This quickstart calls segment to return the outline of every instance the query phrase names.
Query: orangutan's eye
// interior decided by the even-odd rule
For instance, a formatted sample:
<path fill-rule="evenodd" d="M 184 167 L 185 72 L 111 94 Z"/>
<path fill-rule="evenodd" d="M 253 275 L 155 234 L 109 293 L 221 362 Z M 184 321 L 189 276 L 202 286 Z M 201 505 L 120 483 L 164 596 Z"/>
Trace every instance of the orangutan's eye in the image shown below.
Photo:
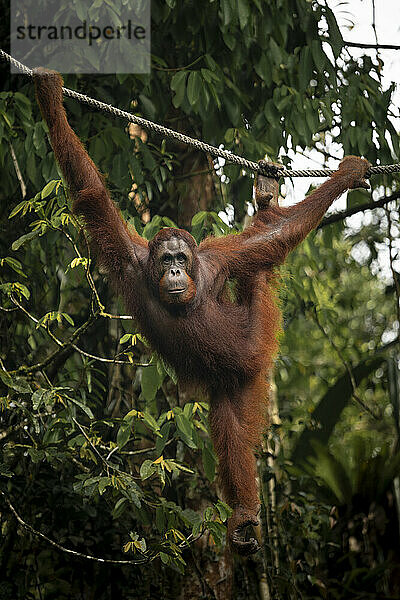
<path fill-rule="evenodd" d="M 187 259 L 187 256 L 183 253 L 179 253 L 177 256 L 177 261 L 180 263 L 186 263 Z"/>

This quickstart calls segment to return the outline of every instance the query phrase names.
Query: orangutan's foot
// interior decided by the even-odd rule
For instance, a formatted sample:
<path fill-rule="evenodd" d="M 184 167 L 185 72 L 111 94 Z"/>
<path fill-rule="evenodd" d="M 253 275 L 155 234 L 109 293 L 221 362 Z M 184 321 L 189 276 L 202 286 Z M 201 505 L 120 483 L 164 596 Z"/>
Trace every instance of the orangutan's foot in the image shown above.
<path fill-rule="evenodd" d="M 256 553 L 260 549 L 260 545 L 255 536 L 254 527 L 259 526 L 259 507 L 255 510 L 250 510 L 241 506 L 237 506 L 228 522 L 228 538 L 232 549 L 240 555 L 248 555 Z"/>

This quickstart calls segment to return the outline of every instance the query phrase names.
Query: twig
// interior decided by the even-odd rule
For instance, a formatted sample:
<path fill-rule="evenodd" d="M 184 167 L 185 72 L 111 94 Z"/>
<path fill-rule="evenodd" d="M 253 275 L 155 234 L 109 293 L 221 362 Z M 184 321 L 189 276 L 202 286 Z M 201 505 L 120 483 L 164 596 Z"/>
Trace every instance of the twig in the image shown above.
<path fill-rule="evenodd" d="M 153 69 L 168 72 L 173 72 L 182 71 L 190 68 L 203 59 L 205 55 L 201 55 L 188 65 L 182 67 L 170 68 L 161 67 L 157 65 L 156 65 L 153 60 L 152 67 Z"/>
<path fill-rule="evenodd" d="M 81 226 L 73 213 L 70 213 L 70 217 L 73 223 L 78 230 L 83 232 L 88 253 L 88 257 L 87 263 L 85 266 L 85 275 L 98 308 L 98 315 L 104 317 L 111 319 L 133 320 L 133 317 L 129 315 L 113 315 L 104 311 L 104 306 L 101 301 L 90 270 L 90 246 L 85 229 L 81 227 Z M 80 252 L 78 247 L 70 235 L 62 228 L 55 228 L 65 236 L 72 246 L 78 258 L 84 258 Z M 105 362 L 113 362 L 115 361 L 104 359 Z M 101 360 L 98 356 L 96 360 Z"/>
<path fill-rule="evenodd" d="M 98 450 L 86 432 L 83 427 L 77 420 L 74 416 L 71 415 L 71 418 L 76 425 L 79 429 L 92 449 L 99 458 L 102 463 L 104 463 L 105 467 L 106 467 L 107 473 L 109 476 L 109 472 L 110 466 L 107 461 Z M 119 471 L 119 469 L 113 466 L 110 467 L 114 470 Z"/>
<path fill-rule="evenodd" d="M 106 458 L 101 454 L 86 432 L 85 429 L 71 413 L 71 418 L 76 425 L 79 429 L 94 452 L 99 458 L 104 465 L 106 469 L 108 477 L 110 474 L 110 469 L 122 476 L 125 476 L 134 479 L 141 479 L 140 477 L 136 477 L 130 473 L 124 471 L 117 466 L 108 462 L 109 457 L 116 449 L 112 450 Z"/>
<path fill-rule="evenodd" d="M 85 275 L 94 297 L 99 310 L 100 312 L 105 308 L 101 302 L 96 288 L 90 271 L 90 260 L 89 257 L 85 266 Z M 72 246 L 78 258 L 84 258 L 81 254 L 77 246 L 71 236 L 62 228 L 57 228 L 68 240 Z M 75 222 L 75 226 L 79 225 L 73 215 L 71 217 Z M 86 242 L 89 248 L 86 237 L 85 235 Z"/>
<path fill-rule="evenodd" d="M 54 360 L 68 347 L 73 345 L 73 341 L 75 340 L 95 321 L 96 317 L 91 316 L 88 320 L 79 327 L 75 331 L 67 341 L 63 342 L 51 333 L 48 328 L 44 328 L 47 332 L 60 348 L 54 352 L 48 357 L 40 363 L 29 367 L 22 366 L 14 371 L 10 371 L 10 374 L 29 374 L 43 369 Z M 33 315 L 22 306 L 14 296 L 11 296 L 11 299 L 14 304 L 35 323 L 40 322 Z"/>
<path fill-rule="evenodd" d="M 126 450 L 120 450 L 119 454 L 127 455 L 131 456 L 134 455 L 138 455 L 148 453 L 150 453 L 156 450 L 156 446 L 153 446 L 145 448 L 130 451 Z M 104 450 L 109 451 L 109 456 L 108 454 L 107 459 L 118 449 L 118 446 L 111 450 L 106 446 L 102 444 L 98 445 Z M 172 442 L 176 441 L 175 439 L 171 438 L 165 443 L 165 447 L 172 443 Z"/>
<path fill-rule="evenodd" d="M 9 373 L 29 374 L 43 369 L 56 359 L 66 348 L 71 347 L 76 351 L 82 355 L 95 360 L 108 363 L 125 364 L 132 366 L 148 367 L 151 363 L 133 363 L 129 361 L 101 357 L 87 352 L 83 350 L 73 343 L 88 327 L 92 325 L 97 318 L 103 314 L 98 312 L 90 316 L 88 320 L 75 331 L 67 341 L 62 341 L 50 331 L 48 327 L 44 328 L 53 341 L 60 347 L 43 361 L 29 367 L 22 366 Z M 10 297 L 12 301 L 29 319 L 38 324 L 39 320 L 35 317 L 13 296 Z"/>
<path fill-rule="evenodd" d="M 137 367 L 139 366 L 143 367 L 147 367 L 151 365 L 151 363 L 134 363 L 128 360 L 121 360 L 114 358 L 113 359 L 101 357 L 84 351 L 80 348 L 73 344 L 71 344 L 72 348 L 82 355 L 95 360 L 102 362 L 117 364 L 124 364 Z"/>
<path fill-rule="evenodd" d="M 113 315 L 104 311 L 104 306 L 101 301 L 90 270 L 90 246 L 86 231 L 79 223 L 74 214 L 72 212 L 70 216 L 75 226 L 78 230 L 83 232 L 88 253 L 88 260 L 85 266 L 85 275 L 99 310 L 99 316 L 114 319 L 133 320 L 133 317 L 129 315 Z M 68 240 L 71 243 L 78 258 L 83 258 L 77 246 L 70 235 L 62 228 L 58 228 Z"/>
<path fill-rule="evenodd" d="M 22 174 L 19 165 L 12 143 L 10 142 L 9 144 L 13 163 L 17 178 L 19 182 L 21 190 L 21 195 L 23 199 L 25 198 L 26 194 L 26 185 L 22 176 Z"/>
<path fill-rule="evenodd" d="M 58 549 L 63 552 L 77 557 L 101 563 L 120 565 L 137 565 L 146 564 L 153 560 L 157 556 L 143 558 L 136 560 L 120 560 L 106 559 L 86 554 L 64 547 L 39 531 L 33 528 L 31 525 L 24 521 L 4 492 L 0 489 L 0 494 L 18 522 L 23 528 L 37 537 L 39 537 Z"/>
<path fill-rule="evenodd" d="M 101 311 L 99 315 L 99 316 L 108 318 L 109 319 L 131 320 L 134 320 L 134 317 L 130 315 L 115 315 L 102 311 Z"/>
<path fill-rule="evenodd" d="M 156 450 L 156 446 L 151 446 L 153 447 L 146 448 L 130 451 L 125 451 L 123 450 L 119 453 L 123 454 L 128 455 L 136 455 L 148 453 L 152 452 Z M 166 442 L 164 447 L 168 446 L 169 445 L 176 440 L 172 438 Z"/>

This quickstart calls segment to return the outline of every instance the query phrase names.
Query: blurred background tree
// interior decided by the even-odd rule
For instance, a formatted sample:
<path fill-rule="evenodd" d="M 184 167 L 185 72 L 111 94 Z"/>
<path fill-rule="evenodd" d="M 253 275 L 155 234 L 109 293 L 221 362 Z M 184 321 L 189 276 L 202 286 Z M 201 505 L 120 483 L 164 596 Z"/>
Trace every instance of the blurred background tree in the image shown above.
<path fill-rule="evenodd" d="M 5 83 L 0 94 L 1 235 L 0 240 L 1 341 L 0 486 L 1 501 L 0 599 L 177 598 L 399 598 L 399 394 L 398 389 L 399 261 L 399 176 L 373 177 L 371 192 L 351 191 L 341 212 L 329 216 L 292 256 L 283 274 L 284 334 L 275 372 L 276 391 L 272 399 L 272 424 L 259 458 L 263 511 L 263 551 L 250 560 L 234 559 L 224 547 L 224 523 L 230 509 L 217 500 L 215 459 L 207 431 L 207 399 L 177 387 L 174 374 L 148 347 L 97 270 L 63 188 L 28 77 L 8 75 L 8 65 L 0 65 Z M 399 162 L 398 110 L 393 107 L 394 85 L 383 86 L 381 55 L 354 57 L 344 42 L 334 13 L 323 0 L 210 0 L 205 2 L 152 0 L 152 70 L 150 75 L 65 76 L 66 86 L 255 160 L 267 156 L 288 165 L 294 154 L 318 152 L 324 164 L 344 154 L 364 155 L 372 164 Z M 241 229 L 251 208 L 252 174 L 94 111 L 69 99 L 65 101 L 70 123 L 107 179 L 110 191 L 125 216 L 148 239 L 162 226 L 184 225 L 199 239 Z M 113 23 L 120 4 L 93 2 L 92 13 L 105 9 Z M 8 19 L 1 22 L 3 48 L 8 51 Z M 131 563 L 104 565 L 96 558 Z"/>

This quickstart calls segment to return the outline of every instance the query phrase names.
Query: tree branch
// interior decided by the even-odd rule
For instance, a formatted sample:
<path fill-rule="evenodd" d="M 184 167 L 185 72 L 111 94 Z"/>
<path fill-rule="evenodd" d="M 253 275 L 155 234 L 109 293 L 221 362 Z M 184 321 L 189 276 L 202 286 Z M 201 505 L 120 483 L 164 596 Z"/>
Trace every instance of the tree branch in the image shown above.
<path fill-rule="evenodd" d="M 100 558 L 69 549 L 59 544 L 42 533 L 36 530 L 30 525 L 23 520 L 8 498 L 4 492 L 0 490 L 0 494 L 18 522 L 25 530 L 37 537 L 39 537 L 63 552 L 81 558 L 102 563 L 118 565 L 136 565 L 145 564 L 151 561 L 152 557 L 147 557 L 137 560 L 116 560 Z"/>
<path fill-rule="evenodd" d="M 86 554 L 64 547 L 34 528 L 29 524 L 23 520 L 5 493 L 0 489 L 0 494 L 3 498 L 9 509 L 15 518 L 22 527 L 33 535 L 42 539 L 62 552 L 81 558 L 105 564 L 124 565 L 140 565 L 147 564 L 159 556 L 159 552 L 152 555 L 141 553 L 144 554 L 143 558 L 135 560 L 117 560 L 101 558 Z M 183 541 L 178 544 L 178 547 L 182 549 L 188 547 L 202 537 L 205 531 L 205 530 L 196 536 L 190 535 Z"/>
<path fill-rule="evenodd" d="M 85 332 L 87 328 L 91 326 L 99 316 L 110 316 L 105 313 L 96 312 L 91 315 L 87 321 L 76 330 L 69 339 L 62 341 L 50 331 L 49 326 L 43 328 L 54 342 L 58 345 L 58 349 L 49 355 L 46 359 L 39 363 L 31 366 L 21 366 L 14 371 L 10 371 L 11 374 L 30 374 L 42 370 L 55 360 L 70 347 L 74 350 L 82 355 L 95 360 L 107 363 L 122 364 L 145 367 L 150 366 L 150 363 L 136 363 L 129 360 L 120 360 L 116 358 L 110 359 L 91 354 L 83 350 L 73 343 L 77 339 Z M 35 323 L 38 324 L 40 320 L 35 317 L 26 309 L 22 306 L 14 296 L 11 296 L 11 301 L 25 314 Z M 109 315 L 113 318 L 126 318 L 124 317 Z"/>
<path fill-rule="evenodd" d="M 359 43 L 344 41 L 344 45 L 350 47 L 360 48 L 365 49 L 385 49 L 400 50 L 400 46 L 398 45 L 384 44 L 375 44 Z"/>
<path fill-rule="evenodd" d="M 363 204 L 355 206 L 331 215 L 327 217 L 325 217 L 319 225 L 318 228 L 319 229 L 337 222 L 342 220 L 359 212 L 385 206 L 388 203 L 392 201 L 400 199 L 400 192 L 397 192 L 388 197 L 384 197 L 376 201 L 367 202 Z"/>

